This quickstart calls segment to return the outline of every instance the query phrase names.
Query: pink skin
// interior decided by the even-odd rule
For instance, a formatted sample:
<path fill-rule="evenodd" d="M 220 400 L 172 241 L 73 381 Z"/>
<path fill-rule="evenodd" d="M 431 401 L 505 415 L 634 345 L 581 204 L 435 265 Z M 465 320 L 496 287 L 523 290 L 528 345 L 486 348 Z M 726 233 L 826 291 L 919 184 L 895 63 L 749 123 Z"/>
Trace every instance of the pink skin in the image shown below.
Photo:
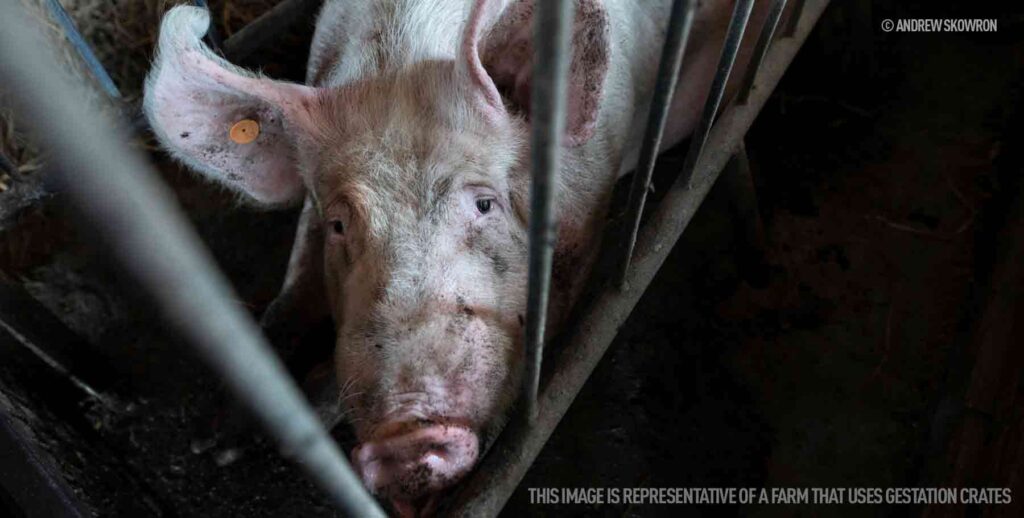
<path fill-rule="evenodd" d="M 412 70 L 395 81 L 369 81 L 340 89 L 332 99 L 347 107 L 345 120 L 333 122 L 332 135 L 346 135 L 346 144 L 322 153 L 313 177 L 325 220 L 324 267 L 329 305 L 337 325 L 336 366 L 348 411 L 361 443 L 352 459 L 371 491 L 394 501 L 396 509 L 425 506 L 433 496 L 458 481 L 475 464 L 480 438 L 512 402 L 521 348 L 521 327 L 517 317 L 525 300 L 525 223 L 519 218 L 507 169 L 518 160 L 519 149 L 507 144 L 520 140 L 507 134 L 522 128 L 510 125 L 495 126 L 486 115 L 462 109 L 475 118 L 459 123 L 464 130 L 455 136 L 444 132 L 452 113 L 422 99 L 423 85 L 450 83 L 456 67 L 449 63 Z M 400 143 L 398 152 L 386 155 L 375 150 L 386 138 Z M 410 128 L 408 120 L 421 121 Z"/>
<path fill-rule="evenodd" d="M 337 327 L 336 360 L 340 399 L 360 441 L 351 458 L 370 491 L 390 500 L 403 517 L 430 514 L 440 495 L 472 469 L 484 444 L 500 426 L 516 394 L 522 367 L 522 329 L 526 295 L 529 178 L 529 99 L 532 64 L 531 26 L 534 0 L 424 2 L 413 0 L 368 0 L 364 2 L 325 1 L 311 53 L 309 77 L 318 79 L 308 87 L 271 80 L 232 66 L 200 43 L 209 20 L 203 10 L 179 6 L 165 15 L 154 68 L 147 80 L 144 107 L 158 139 L 173 155 L 201 173 L 258 205 L 274 206 L 306 201 L 285 285 L 266 320 L 304 322 L 329 312 Z M 576 0 L 565 144 L 555 199 L 558 227 L 548 328 L 554 332 L 578 295 L 597 249 L 608 200 L 618 174 L 632 168 L 644 118 L 669 0 Z M 673 103 L 664 145 L 669 147 L 690 132 L 710 80 L 732 1 L 701 2 L 680 86 Z M 257 119 L 262 132 L 254 143 L 242 145 L 229 140 L 227 129 L 241 118 Z"/>
<path fill-rule="evenodd" d="M 364 482 L 376 494 L 390 498 L 398 511 L 430 506 L 437 495 L 461 479 L 476 463 L 481 433 L 491 431 L 514 397 L 521 355 L 521 332 L 525 278 L 525 219 L 520 204 L 527 199 L 525 184 L 506 171 L 525 162 L 525 125 L 510 117 L 479 55 L 481 26 L 495 2 L 475 1 L 467 23 L 454 73 L 466 90 L 449 101 L 441 90 L 413 106 L 395 108 L 395 99 L 407 98 L 406 84 L 418 91 L 431 91 L 432 77 L 402 78 L 388 85 L 372 80 L 356 83 L 333 95 L 349 111 L 335 133 L 348 136 L 348 145 L 321 157 L 320 168 L 341 168 L 341 175 L 318 173 L 315 187 L 323 196 L 325 227 L 343 229 L 330 235 L 326 247 L 328 293 L 339 330 L 337 349 L 338 378 L 356 395 L 348 405 L 361 443 L 351 457 Z M 584 143 L 593 130 L 597 103 L 586 100 L 601 91 L 585 81 L 599 81 L 606 69 L 606 54 L 591 51 L 577 61 L 572 74 L 577 93 L 571 109 L 567 141 Z M 408 204 L 419 205 L 430 201 L 404 199 L 407 184 L 397 193 L 385 187 L 420 175 L 423 191 L 431 191 L 440 180 L 422 172 L 426 162 L 435 171 L 459 171 L 459 176 L 438 213 L 439 226 L 409 213 L 410 227 L 394 227 Z M 396 136 L 417 151 L 414 165 L 398 157 L 382 160 L 375 152 L 373 164 L 364 163 L 365 150 Z M 531 9 L 513 11 L 501 34 L 515 35 L 508 45 L 523 45 L 521 25 L 529 26 Z M 365 186 L 347 170 L 408 170 L 401 181 L 377 179 Z M 444 127 L 451 127 L 451 104 L 468 103 L 473 118 L 458 122 L 459 134 L 447 136 Z M 595 36 L 584 29 L 605 22 L 598 8 L 586 12 L 579 30 L 592 40 Z M 555 289 L 556 308 L 567 309 L 571 282 Z M 380 124 L 390 110 L 404 113 L 394 127 Z M 380 238 L 388 232 L 375 226 L 385 218 L 400 237 Z M 408 430 L 398 437 L 374 424 L 384 422 Z M 352 109 L 377 114 L 370 122 L 352 114 Z M 491 41 L 491 55 L 501 56 L 504 48 Z M 409 120 L 419 120 L 420 132 L 409 132 Z M 512 62 L 503 67 L 530 67 L 530 62 Z M 586 260 L 577 263 L 577 273 L 584 276 Z M 434 120 L 446 121 L 434 131 L 429 126 Z M 492 206 L 486 213 L 478 207 L 483 200 Z M 449 74 L 445 64 L 431 73 Z M 593 109 L 595 113 L 575 113 L 581 109 Z"/>
<path fill-rule="evenodd" d="M 428 501 L 419 503 L 425 508 L 431 508 L 437 502 L 429 496 L 435 496 L 468 472 L 474 465 L 479 452 L 479 439 L 473 431 L 463 426 L 454 424 L 425 424 L 410 430 L 408 423 L 394 423 L 380 428 L 406 430 L 396 435 L 379 435 L 377 439 L 362 443 L 353 450 L 351 456 L 353 464 L 366 485 L 376 494 L 389 498 L 393 506 L 403 515 L 415 515 L 415 500 L 427 495 Z"/>

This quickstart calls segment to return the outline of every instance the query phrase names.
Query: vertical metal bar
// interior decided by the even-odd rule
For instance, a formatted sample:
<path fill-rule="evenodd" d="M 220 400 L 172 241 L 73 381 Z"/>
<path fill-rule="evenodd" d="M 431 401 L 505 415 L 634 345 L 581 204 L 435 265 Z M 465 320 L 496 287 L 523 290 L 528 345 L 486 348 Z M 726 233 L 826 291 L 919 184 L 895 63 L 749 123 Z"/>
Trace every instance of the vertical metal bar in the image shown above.
<path fill-rule="evenodd" d="M 735 244 L 734 249 L 737 268 L 740 277 L 753 287 L 763 287 L 768 279 L 768 267 L 765 261 L 765 241 L 763 223 L 761 219 L 753 176 L 745 144 L 741 142 L 717 181 L 729 194 L 729 211 L 733 224 Z"/>
<path fill-rule="evenodd" d="M 207 29 L 206 37 L 207 43 L 213 50 L 219 54 L 223 55 L 223 43 L 218 31 L 211 12 L 210 23 Z M 193 0 L 192 2 L 195 6 L 211 11 L 206 0 Z"/>
<path fill-rule="evenodd" d="M 533 170 L 532 176 L 529 251 L 528 291 L 525 333 L 526 360 L 523 393 L 523 403 L 527 419 L 532 420 L 537 412 L 536 404 L 542 360 L 554 244 L 557 237 L 553 219 L 552 208 L 561 148 L 561 142 L 564 131 L 571 28 L 574 14 L 572 0 L 552 0 L 537 3 L 534 24 L 536 48 L 533 89 L 531 102 L 532 124 L 531 154 Z"/>
<path fill-rule="evenodd" d="M 69 41 L 86 64 L 90 72 L 109 97 L 116 99 L 122 98 L 120 91 L 96 56 L 90 45 L 85 40 L 72 19 L 58 0 L 46 0 L 46 4 L 52 15 L 61 27 Z"/>
<path fill-rule="evenodd" d="M 617 283 L 621 288 L 629 267 L 658 151 L 660 147 L 665 123 L 678 78 L 696 7 L 696 2 L 692 0 L 675 0 L 671 9 L 669 24 L 660 62 L 637 167 L 632 181 L 625 221 L 629 231 L 626 244 L 618 261 L 618 274 Z"/>
<path fill-rule="evenodd" d="M 786 5 L 786 0 L 773 0 L 770 10 L 758 38 L 749 63 L 737 95 L 736 102 L 740 104 L 746 103 L 750 92 L 761 64 L 775 33 L 779 21 Z"/>
<path fill-rule="evenodd" d="M 712 187 L 719 173 L 730 159 L 770 94 L 817 20 L 828 4 L 829 0 L 809 0 L 806 14 L 794 37 L 776 41 L 766 58 L 762 72 L 763 88 L 752 92 L 750 102 L 745 105 L 733 104 L 725 109 L 708 140 L 709 152 L 703 155 L 689 186 L 677 178 L 641 230 L 629 275 L 630 290 L 619 290 L 612 286 L 600 286 L 591 304 L 582 311 L 578 323 L 550 367 L 550 379 L 540 394 L 539 415 L 529 427 L 516 420 L 511 421 L 468 479 L 462 483 L 448 514 L 453 517 L 497 516 L 526 473 L 608 348 L 635 305 L 664 262 Z"/>
<path fill-rule="evenodd" d="M 731 157 L 731 150 L 736 149 L 772 90 L 795 55 L 815 22 L 828 4 L 828 0 L 810 0 L 807 15 L 793 38 L 779 41 L 773 46 L 766 58 L 762 76 L 766 88 L 753 91 L 748 105 L 732 105 L 725 109 L 709 138 L 709 152 L 702 156 L 690 186 L 677 179 L 641 230 L 629 275 L 630 290 L 619 290 L 612 286 L 600 287 L 591 305 L 586 308 L 563 350 L 552 363 L 550 380 L 541 394 L 540 412 L 532 426 L 526 427 L 512 420 L 468 480 L 464 482 L 450 510 L 450 516 L 464 517 L 497 516 L 517 486 L 607 349 L 622 325 L 665 260 L 715 182 L 719 173 Z"/>
<path fill-rule="evenodd" d="M 21 119 L 31 126 L 38 141 L 51 152 L 58 178 L 87 223 L 96 229 L 122 267 L 149 293 L 164 315 L 212 367 L 227 381 L 228 385 L 279 442 L 284 453 L 295 458 L 335 505 L 352 516 L 385 516 L 364 488 L 327 432 L 323 429 L 299 390 L 259 332 L 258 327 L 238 302 L 232 290 L 173 199 L 173 194 L 158 179 L 140 152 L 122 144 L 127 139 L 103 114 L 82 101 L 81 89 L 62 73 L 52 55 L 48 55 L 18 2 L 0 2 L 0 73 Z"/>
<path fill-rule="evenodd" d="M 785 38 L 793 36 L 798 25 L 803 12 L 806 0 L 795 0 L 793 8 L 784 33 Z"/>
<path fill-rule="evenodd" d="M 734 7 L 728 30 L 716 71 L 699 123 L 691 138 L 691 143 L 680 176 L 685 186 L 689 181 L 702 153 L 725 91 L 731 71 L 735 62 L 752 9 L 755 0 L 737 0 Z"/>

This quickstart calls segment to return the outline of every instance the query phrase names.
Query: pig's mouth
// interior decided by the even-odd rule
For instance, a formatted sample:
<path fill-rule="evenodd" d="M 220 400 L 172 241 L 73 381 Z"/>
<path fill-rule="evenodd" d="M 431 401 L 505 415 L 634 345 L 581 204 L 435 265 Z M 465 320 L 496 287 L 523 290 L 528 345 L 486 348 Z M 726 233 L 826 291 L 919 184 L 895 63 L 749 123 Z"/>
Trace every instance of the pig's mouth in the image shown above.
<path fill-rule="evenodd" d="M 396 511 L 402 516 L 423 516 L 431 514 L 441 492 L 453 485 L 473 468 L 479 453 L 479 438 L 472 429 L 462 425 L 429 421 L 412 425 L 391 426 L 401 432 L 361 443 L 352 452 L 353 464 L 365 484 L 374 494 L 389 498 Z"/>

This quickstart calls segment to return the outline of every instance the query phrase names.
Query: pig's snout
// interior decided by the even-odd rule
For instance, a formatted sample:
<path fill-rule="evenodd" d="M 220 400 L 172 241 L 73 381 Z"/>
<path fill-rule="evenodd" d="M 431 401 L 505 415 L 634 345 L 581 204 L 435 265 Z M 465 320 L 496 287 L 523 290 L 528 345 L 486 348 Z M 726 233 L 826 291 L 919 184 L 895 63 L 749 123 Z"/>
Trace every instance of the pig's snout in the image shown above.
<path fill-rule="evenodd" d="M 479 440 L 477 434 L 467 427 L 455 424 L 428 422 L 424 424 L 393 424 L 382 428 L 400 431 L 396 434 L 386 435 L 378 434 L 376 438 L 358 445 L 352 452 L 353 463 L 368 489 L 375 494 L 389 498 L 403 516 L 410 510 L 414 515 L 429 512 L 439 492 L 455 484 L 475 465 L 479 451 Z M 423 506 L 429 509 L 414 509 Z"/>

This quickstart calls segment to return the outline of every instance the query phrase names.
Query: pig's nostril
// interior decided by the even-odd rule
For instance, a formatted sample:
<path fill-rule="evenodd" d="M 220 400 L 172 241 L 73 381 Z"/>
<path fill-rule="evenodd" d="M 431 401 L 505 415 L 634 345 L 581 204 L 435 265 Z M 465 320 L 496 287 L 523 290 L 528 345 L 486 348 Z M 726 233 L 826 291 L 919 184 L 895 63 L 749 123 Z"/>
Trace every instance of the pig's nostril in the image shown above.
<path fill-rule="evenodd" d="M 430 453 L 425 456 L 423 460 L 429 466 L 434 467 L 439 465 L 445 462 L 445 459 L 441 456 L 435 453 Z"/>
<path fill-rule="evenodd" d="M 386 426 L 385 431 L 402 430 L 356 446 L 352 453 L 353 462 L 367 487 L 377 495 L 408 500 L 435 493 L 452 485 L 464 476 L 475 464 L 478 453 L 478 438 L 472 430 L 464 426 L 432 424 L 425 426 L 401 427 Z"/>

